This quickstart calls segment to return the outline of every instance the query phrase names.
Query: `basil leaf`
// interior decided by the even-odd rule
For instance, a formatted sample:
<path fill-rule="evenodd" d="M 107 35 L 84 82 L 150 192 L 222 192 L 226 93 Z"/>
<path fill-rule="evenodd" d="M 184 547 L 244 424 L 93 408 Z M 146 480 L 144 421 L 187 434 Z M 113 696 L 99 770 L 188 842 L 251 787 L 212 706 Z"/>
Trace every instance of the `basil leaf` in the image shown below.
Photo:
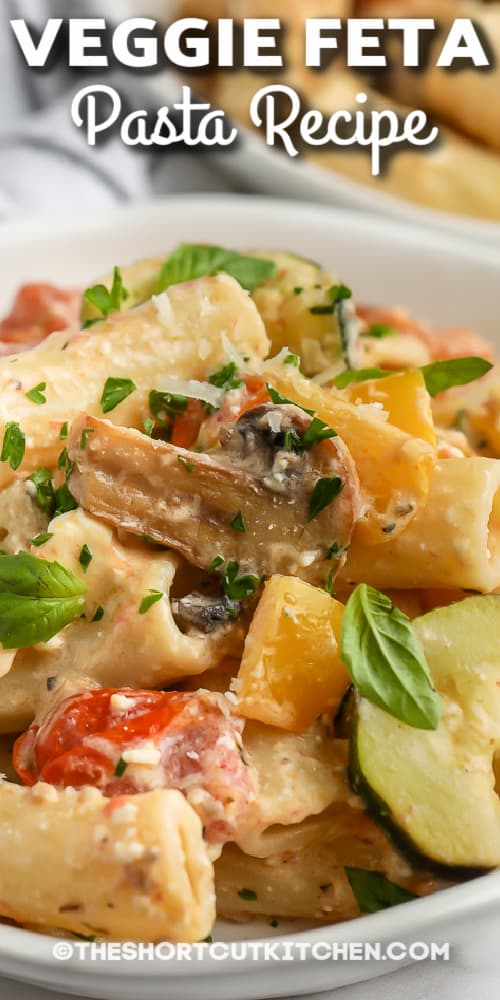
<path fill-rule="evenodd" d="M 104 285 L 100 284 L 87 289 L 84 294 L 84 298 L 100 311 L 104 320 L 111 312 L 119 311 L 123 302 L 128 298 L 128 292 L 124 287 L 121 272 L 119 268 L 115 266 L 114 270 L 112 287 L 109 291 Z M 93 325 L 97 320 L 91 320 L 87 325 Z"/>
<path fill-rule="evenodd" d="M 381 369 L 377 367 L 353 370 L 349 370 L 342 372 L 333 379 L 336 388 L 341 389 L 352 383 L 360 383 L 368 380 L 381 378 L 396 374 L 395 372 Z"/>
<path fill-rule="evenodd" d="M 70 571 L 56 562 L 49 562 L 23 552 L 16 555 L 0 555 L 0 640 L 5 650 L 29 647 L 40 642 L 46 642 L 82 613 L 85 602 L 86 585 Z"/>
<path fill-rule="evenodd" d="M 157 290 L 158 294 L 172 285 L 223 272 L 233 277 L 247 290 L 251 292 L 262 282 L 273 276 L 277 266 L 271 261 L 247 256 L 216 246 L 181 243 L 165 261 L 161 270 Z"/>
<path fill-rule="evenodd" d="M 353 867 L 345 867 L 345 872 L 354 895 L 362 913 L 373 913 L 417 898 L 415 894 L 391 881 L 382 873 L 374 871 L 370 871 Z"/>
<path fill-rule="evenodd" d="M 432 397 L 443 391 L 452 387 L 467 384 L 481 377 L 494 367 L 490 362 L 480 357 L 469 356 L 438 361 L 422 366 L 420 369 L 423 373 L 428 393 Z"/>
<path fill-rule="evenodd" d="M 312 520 L 339 495 L 344 486 L 343 480 L 337 476 L 335 477 L 325 477 L 318 479 L 314 487 L 310 500 L 308 521 Z"/>
<path fill-rule="evenodd" d="M 427 730 L 436 730 L 440 715 L 440 699 L 432 684 L 430 673 L 423 651 L 407 616 L 393 606 L 389 598 L 367 584 L 360 584 L 355 589 L 347 602 L 343 616 L 341 634 L 341 656 L 359 693 L 372 703 L 409 726 Z"/>
<path fill-rule="evenodd" d="M 471 356 L 438 361 L 422 366 L 417 369 L 422 372 L 429 395 L 433 397 L 439 393 L 455 386 L 467 384 L 485 375 L 494 366 L 483 358 Z M 341 373 L 333 380 L 336 388 L 341 389 L 350 384 L 386 377 L 398 373 L 374 367 L 370 368 L 346 371 Z"/>
<path fill-rule="evenodd" d="M 136 385 L 131 379 L 125 378 L 118 378 L 108 377 L 105 384 L 100 402 L 101 409 L 105 414 L 115 409 L 117 405 L 123 401 L 136 390 Z"/>
<path fill-rule="evenodd" d="M 18 423 L 11 421 L 6 423 L 4 433 L 2 448 L 0 455 L 0 461 L 4 462 L 8 461 L 12 470 L 15 471 L 20 467 L 24 457 L 26 444 L 25 435 Z"/>

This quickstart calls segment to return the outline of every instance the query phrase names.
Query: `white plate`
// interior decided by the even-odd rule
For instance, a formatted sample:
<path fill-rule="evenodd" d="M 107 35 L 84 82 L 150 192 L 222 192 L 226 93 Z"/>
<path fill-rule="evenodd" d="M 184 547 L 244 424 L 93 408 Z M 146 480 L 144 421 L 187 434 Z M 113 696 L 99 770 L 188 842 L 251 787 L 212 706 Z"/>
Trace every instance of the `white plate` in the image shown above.
<path fill-rule="evenodd" d="M 68 284 L 86 282 L 116 263 L 127 263 L 141 256 L 165 253 L 181 240 L 217 242 L 236 247 L 286 248 L 334 267 L 354 289 L 357 299 L 384 304 L 400 304 L 439 324 L 471 325 L 500 344 L 498 309 L 500 281 L 500 254 L 395 222 L 317 206 L 250 197 L 193 196 L 102 213 L 94 218 L 61 221 L 7 224 L 0 229 L 0 259 L 2 263 L 1 311 L 7 309 L 17 285 L 30 280 L 46 280 Z M 6 926 L 0 926 L 0 975 L 99 999 L 168 1000 L 247 1000 L 312 993 L 390 972 L 392 962 L 338 962 L 311 960 L 288 963 L 245 960 L 219 961 L 212 959 L 174 964 L 166 961 L 56 961 L 52 954 L 54 939 Z M 466 938 L 468 927 L 488 918 L 500 902 L 500 873 L 494 873 L 438 894 L 352 922 L 294 934 L 304 942 L 448 941 L 455 945 Z M 217 930 L 216 938 L 260 938 L 272 933 L 266 923 Z"/>

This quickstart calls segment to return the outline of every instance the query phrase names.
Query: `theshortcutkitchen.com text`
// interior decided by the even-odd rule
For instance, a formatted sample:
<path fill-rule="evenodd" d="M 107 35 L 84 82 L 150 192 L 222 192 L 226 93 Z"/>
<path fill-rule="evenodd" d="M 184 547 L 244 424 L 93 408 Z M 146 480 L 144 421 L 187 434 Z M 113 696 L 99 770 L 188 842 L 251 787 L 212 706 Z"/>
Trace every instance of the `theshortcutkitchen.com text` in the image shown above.
<path fill-rule="evenodd" d="M 126 146 L 165 147 L 178 143 L 189 146 L 231 146 L 238 137 L 238 127 L 226 121 L 224 111 L 195 96 L 191 86 L 180 77 L 206 70 L 265 70 L 273 76 L 286 68 L 283 46 L 287 23 L 278 18 L 219 19 L 211 23 L 201 17 L 180 18 L 165 26 L 151 18 L 137 16 L 112 25 L 104 18 L 50 18 L 38 33 L 24 18 L 10 21 L 13 39 L 32 72 L 43 71 L 61 59 L 72 69 L 92 72 L 93 82 L 81 87 L 72 97 L 70 111 L 73 124 L 83 132 L 90 147 L 117 130 Z M 402 65 L 415 71 L 425 68 L 429 42 L 435 37 L 433 64 L 446 71 L 487 70 L 491 64 L 488 44 L 470 18 L 456 18 L 444 33 L 434 18 L 309 18 L 304 21 L 303 65 L 309 70 L 335 72 L 335 59 L 341 59 L 346 66 L 363 71 L 390 67 L 387 42 L 396 36 L 401 40 L 398 57 Z M 260 86 L 256 75 L 256 88 L 248 108 L 249 119 L 270 146 L 279 145 L 293 158 L 305 147 L 359 146 L 368 149 L 373 176 L 380 174 L 382 150 L 401 144 L 423 148 L 436 142 L 440 129 L 431 123 L 423 110 L 415 109 L 402 116 L 392 109 L 372 108 L 364 90 L 356 94 L 356 109 L 339 108 L 328 115 L 306 105 L 298 91 L 287 83 L 275 82 Z M 116 87 L 106 84 L 99 77 L 119 65 L 129 72 L 153 72 L 164 67 L 179 73 L 179 96 L 153 111 L 150 107 L 132 109 Z"/>

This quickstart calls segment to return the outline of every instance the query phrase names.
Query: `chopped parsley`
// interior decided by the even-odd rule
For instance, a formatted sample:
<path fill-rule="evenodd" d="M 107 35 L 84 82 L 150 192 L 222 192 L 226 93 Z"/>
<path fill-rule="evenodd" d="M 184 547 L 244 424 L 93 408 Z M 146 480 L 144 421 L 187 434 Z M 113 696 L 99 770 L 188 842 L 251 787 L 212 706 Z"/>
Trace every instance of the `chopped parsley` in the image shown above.
<path fill-rule="evenodd" d="M 240 387 L 243 385 L 243 381 L 238 376 L 238 370 L 237 366 L 234 362 L 230 362 L 217 372 L 209 377 L 209 383 L 226 392 Z"/>
<path fill-rule="evenodd" d="M 0 462 L 9 462 L 11 468 L 14 472 L 19 468 L 23 460 L 25 454 L 26 442 L 25 435 L 17 422 L 9 421 L 5 426 L 2 448 L 0 455 Z"/>
<path fill-rule="evenodd" d="M 296 286 L 293 288 L 293 292 L 295 296 L 298 296 L 302 294 L 303 290 L 304 290 L 302 286 Z"/>
<path fill-rule="evenodd" d="M 122 777 L 126 770 L 128 766 L 127 762 L 121 756 L 116 765 L 114 773 L 116 777 Z"/>
<path fill-rule="evenodd" d="M 313 315 L 327 315 L 335 313 L 339 303 L 352 297 L 352 292 L 350 288 L 343 284 L 337 284 L 330 287 L 327 292 L 328 297 L 331 301 L 327 304 L 314 306 L 310 308 L 309 312 Z"/>
<path fill-rule="evenodd" d="M 42 533 L 36 536 L 30 540 L 29 544 L 34 547 L 40 547 L 50 540 L 53 536 L 53 533 L 49 532 L 45 532 L 47 533 Z"/>
<path fill-rule="evenodd" d="M 273 403 L 281 405 L 292 405 L 297 407 L 312 416 L 314 416 L 315 412 L 314 410 L 304 407 L 290 399 L 282 395 L 268 383 L 266 383 L 266 388 Z"/>
<path fill-rule="evenodd" d="M 372 323 L 367 330 L 362 332 L 360 336 L 376 339 L 384 339 L 384 338 L 396 335 L 398 331 L 393 327 L 388 324 L 382 323 Z"/>
<path fill-rule="evenodd" d="M 253 901 L 257 900 L 257 894 L 254 890 L 246 888 L 241 888 L 243 889 L 238 890 L 238 896 L 242 899 L 246 901 Z"/>
<path fill-rule="evenodd" d="M 241 511 L 239 510 L 231 522 L 230 525 L 232 529 L 240 533 L 245 533 L 246 529 Z"/>
<path fill-rule="evenodd" d="M 153 418 L 149 418 L 143 421 L 143 430 L 145 434 L 149 437 L 151 437 L 155 426 L 155 421 Z"/>
<path fill-rule="evenodd" d="M 181 466 L 185 467 L 188 473 L 192 473 L 196 467 L 195 463 L 187 461 L 183 456 L 179 455 L 178 458 L 178 462 Z"/>
<path fill-rule="evenodd" d="M 125 378 L 118 378 L 108 377 L 105 384 L 100 402 L 101 409 L 104 414 L 112 411 L 123 401 L 136 390 L 136 385 L 131 379 Z"/>
<path fill-rule="evenodd" d="M 208 568 L 208 573 L 212 573 L 216 572 L 219 567 L 225 562 L 222 556 L 218 555 L 213 559 Z"/>
<path fill-rule="evenodd" d="M 333 585 L 334 583 L 334 571 L 332 567 L 329 571 L 325 581 L 324 588 L 326 592 L 333 596 L 335 595 L 335 590 Z"/>
<path fill-rule="evenodd" d="M 328 426 L 327 424 L 317 417 L 313 417 L 312 421 L 302 437 L 301 443 L 303 448 L 308 449 L 324 440 L 337 436 L 337 432 Z"/>
<path fill-rule="evenodd" d="M 284 359 L 284 364 L 292 365 L 298 368 L 300 367 L 300 359 L 298 355 L 291 352 L 286 355 Z"/>
<path fill-rule="evenodd" d="M 92 623 L 101 621 L 104 615 L 104 609 L 102 605 L 100 605 L 96 610 L 95 614 L 91 620 Z"/>
<path fill-rule="evenodd" d="M 143 599 L 140 605 L 139 610 L 139 614 L 144 615 L 149 611 L 151 607 L 160 601 L 164 596 L 162 592 L 155 589 L 150 589 L 147 594 Z"/>
<path fill-rule="evenodd" d="M 128 291 L 124 288 L 120 268 L 116 267 L 114 269 L 112 285 L 110 291 L 102 284 L 97 285 L 89 288 L 84 292 L 84 299 L 96 308 L 101 314 L 101 318 L 104 319 L 111 313 L 120 310 L 122 304 L 128 297 Z M 84 328 L 90 326 L 99 321 L 94 319 L 84 324 Z"/>
<path fill-rule="evenodd" d="M 59 433 L 59 439 L 63 441 L 68 439 L 69 433 L 69 431 L 68 422 L 65 422 L 62 426 Z"/>
<path fill-rule="evenodd" d="M 159 424 L 170 433 L 171 426 L 176 417 L 184 413 L 188 406 L 188 398 L 184 396 L 172 394 L 155 390 L 151 390 L 149 397 L 149 406 L 152 415 Z"/>
<path fill-rule="evenodd" d="M 58 462 L 58 468 L 65 472 L 66 480 L 68 481 L 72 474 L 74 470 L 75 466 L 75 462 L 70 460 L 68 452 L 66 446 L 59 455 Z"/>
<path fill-rule="evenodd" d="M 325 477 L 318 479 L 314 487 L 310 500 L 308 522 L 312 520 L 339 495 L 345 485 L 340 477 L 336 476 L 334 477 Z"/>
<path fill-rule="evenodd" d="M 347 552 L 349 548 L 349 545 L 341 547 L 336 541 L 331 544 L 327 550 L 325 557 L 326 560 L 341 556 Z"/>
<path fill-rule="evenodd" d="M 37 405 L 42 405 L 46 403 L 46 399 L 45 392 L 47 385 L 45 381 L 40 383 L 24 395 Z"/>
<path fill-rule="evenodd" d="M 87 544 L 84 544 L 81 550 L 79 557 L 79 562 L 85 574 L 93 558 L 93 555 Z"/>
<path fill-rule="evenodd" d="M 222 574 L 222 581 L 225 596 L 231 600 L 237 601 L 241 601 L 254 594 L 258 587 L 260 580 L 256 575 L 250 574 L 245 574 L 238 577 L 239 569 L 239 563 L 230 560 Z"/>
<path fill-rule="evenodd" d="M 69 489 L 67 482 L 56 489 L 54 488 L 50 472 L 44 467 L 39 467 L 29 478 L 35 487 L 35 495 L 40 509 L 48 514 L 49 518 L 55 517 L 77 508 L 77 504 Z"/>
<path fill-rule="evenodd" d="M 80 450 L 86 450 L 89 436 L 94 433 L 94 428 L 84 428 L 81 435 L 80 444 Z"/>

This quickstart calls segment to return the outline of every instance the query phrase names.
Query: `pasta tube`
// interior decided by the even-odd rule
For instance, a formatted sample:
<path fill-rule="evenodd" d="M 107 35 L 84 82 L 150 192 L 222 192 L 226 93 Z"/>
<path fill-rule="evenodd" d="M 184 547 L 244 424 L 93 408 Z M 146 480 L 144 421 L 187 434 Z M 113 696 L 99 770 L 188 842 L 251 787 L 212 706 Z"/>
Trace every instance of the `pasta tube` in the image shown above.
<path fill-rule="evenodd" d="M 94 415 L 102 415 L 100 401 L 107 377 L 131 379 L 138 388 L 107 415 L 115 424 L 139 427 L 143 419 L 149 415 L 148 392 L 157 386 L 157 378 L 161 373 L 195 380 L 204 379 L 226 360 L 223 332 L 234 347 L 251 356 L 264 357 L 269 349 L 263 323 L 251 298 L 235 280 L 224 274 L 170 287 L 167 292 L 134 310 L 117 314 L 87 330 L 55 333 L 30 352 L 0 359 L 0 441 L 8 421 L 18 422 L 26 437 L 26 450 L 23 462 L 15 473 L 7 462 L 0 464 L 0 490 L 16 477 L 25 477 L 38 466 L 55 467 L 61 448 L 59 433 L 64 423 L 69 422 L 82 410 Z M 25 394 L 44 382 L 46 402 L 38 406 Z"/>
<path fill-rule="evenodd" d="M 207 936 L 214 919 L 213 870 L 205 849 L 200 819 L 178 790 L 159 790 L 143 794 L 108 799 L 95 789 L 56 791 L 51 785 L 39 784 L 29 789 L 3 782 L 0 786 L 0 833 L 3 863 L 0 867 L 0 913 L 6 918 L 47 928 L 60 928 L 80 934 L 139 941 L 167 939 L 192 942 Z"/>
<path fill-rule="evenodd" d="M 343 580 L 368 583 L 383 590 L 389 588 L 464 588 L 490 592 L 500 588 L 500 465 L 497 460 L 473 456 L 466 458 L 452 458 L 437 462 L 426 507 L 418 513 L 404 532 L 386 545 L 368 548 L 356 542 L 351 547 L 342 574 Z"/>
<path fill-rule="evenodd" d="M 292 827 L 277 828 L 269 834 L 269 844 L 274 850 L 265 858 L 250 857 L 233 844 L 227 844 L 215 866 L 217 909 L 220 915 L 234 919 L 246 919 L 251 915 L 263 915 L 275 917 L 313 919 L 331 922 L 359 917 L 359 908 L 353 895 L 345 872 L 345 865 L 376 871 L 421 896 L 443 886 L 424 874 L 417 874 L 392 845 L 387 835 L 359 806 L 333 805 L 318 817 L 310 817 Z"/>
<path fill-rule="evenodd" d="M 157 550 L 143 543 L 121 544 L 111 529 L 87 516 L 81 509 L 55 518 L 49 527 L 54 536 L 36 551 L 46 559 L 58 561 L 85 579 L 88 587 L 84 619 L 78 619 L 47 643 L 19 651 L 9 672 L 0 679 L 0 732 L 14 732 L 26 727 L 32 721 L 40 694 L 57 679 L 82 679 L 110 687 L 158 688 L 188 675 L 195 675 L 217 665 L 226 653 L 238 655 L 243 643 L 243 629 L 237 621 L 224 624 L 208 635 L 185 634 L 179 630 L 173 616 L 169 595 L 180 560 L 170 552 Z M 140 613 L 141 603 L 151 590 L 163 593 L 165 597 L 151 606 L 145 615 Z M 92 557 L 85 574 L 78 559 L 85 544 Z"/>

